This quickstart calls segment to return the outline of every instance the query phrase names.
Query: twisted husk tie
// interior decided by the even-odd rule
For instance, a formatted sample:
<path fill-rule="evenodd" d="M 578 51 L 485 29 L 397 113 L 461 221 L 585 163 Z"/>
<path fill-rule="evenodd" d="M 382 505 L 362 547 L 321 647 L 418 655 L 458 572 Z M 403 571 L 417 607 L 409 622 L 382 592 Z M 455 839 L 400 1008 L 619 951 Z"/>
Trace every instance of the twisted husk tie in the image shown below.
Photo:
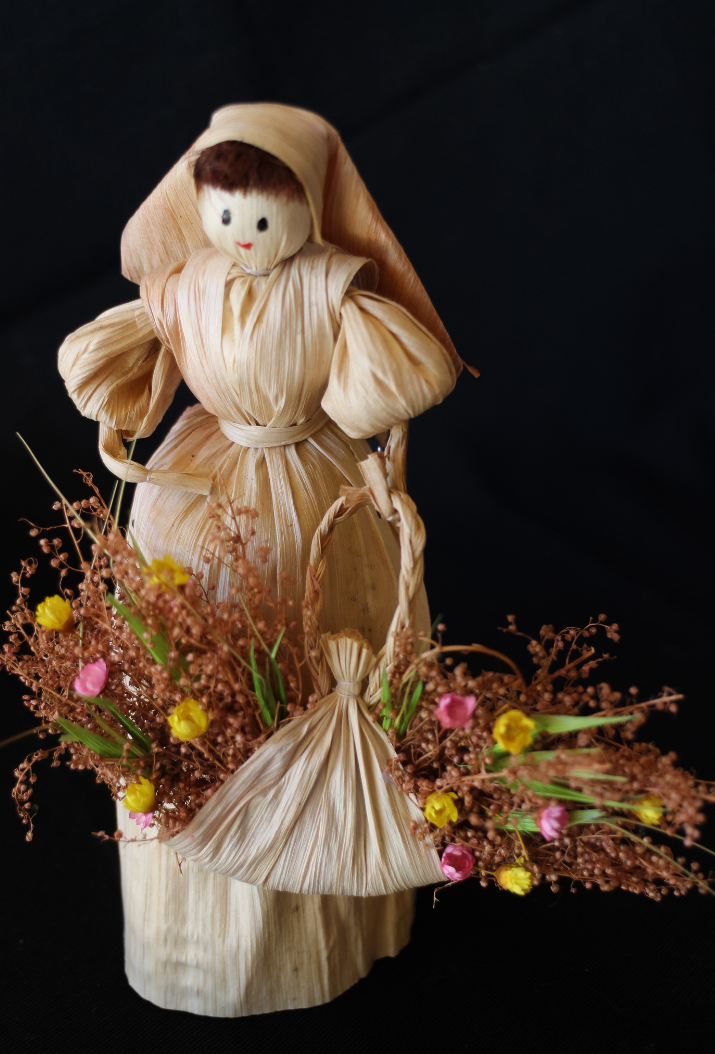
<path fill-rule="evenodd" d="M 185 830 L 166 843 L 177 853 L 207 869 L 253 885 L 295 893 L 377 896 L 443 880 L 436 849 L 409 835 L 410 822 L 424 820 L 418 806 L 393 783 L 386 783 L 382 775 L 396 755 L 383 729 L 372 720 L 361 692 L 364 681 L 383 668 L 391 649 L 389 638 L 378 659 L 358 631 L 349 629 L 336 634 L 321 634 L 317 619 L 321 581 L 325 570 L 324 552 L 335 526 L 373 498 L 368 487 L 343 497 L 331 507 L 316 533 L 309 570 L 305 610 L 306 648 L 315 685 L 325 694 L 314 709 L 288 722 L 220 787 Z M 401 594 L 404 610 L 421 583 L 421 566 L 417 583 L 407 582 Z M 413 521 L 409 499 L 391 490 L 395 503 Z M 413 523 L 400 526 L 401 539 L 420 536 Z M 398 604 L 393 633 L 404 627 Z M 403 567 L 414 567 L 414 560 L 407 560 Z"/>

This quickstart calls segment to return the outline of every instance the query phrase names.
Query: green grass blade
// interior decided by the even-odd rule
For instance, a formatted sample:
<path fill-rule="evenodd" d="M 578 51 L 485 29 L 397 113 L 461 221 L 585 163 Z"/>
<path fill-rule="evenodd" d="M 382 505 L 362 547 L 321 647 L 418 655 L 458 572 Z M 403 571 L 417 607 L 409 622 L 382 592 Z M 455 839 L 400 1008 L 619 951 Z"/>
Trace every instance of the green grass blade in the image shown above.
<path fill-rule="evenodd" d="M 518 756 L 519 763 L 527 764 L 532 762 L 537 764 L 543 761 L 552 760 L 560 753 L 564 753 L 570 755 L 576 755 L 594 753 L 598 753 L 600 748 L 596 747 L 594 748 L 579 748 L 571 749 L 561 752 L 556 750 L 534 751 L 530 751 Z M 506 754 L 493 762 L 488 771 L 500 771 L 508 767 L 513 755 Z M 493 750 L 489 752 L 493 756 L 494 752 Z"/>
<path fill-rule="evenodd" d="M 95 702 L 110 712 L 126 729 L 137 744 L 141 745 L 147 753 L 151 753 L 152 749 L 152 741 L 129 719 L 119 711 L 114 702 L 108 699 L 100 698 L 96 698 Z"/>
<path fill-rule="evenodd" d="M 593 805 L 595 804 L 595 798 L 578 791 L 552 783 L 548 784 L 537 781 L 525 781 L 525 785 L 540 795 Z M 613 809 L 624 810 L 636 810 L 644 807 L 640 801 L 629 802 L 610 800 L 604 800 L 603 805 Z"/>
<path fill-rule="evenodd" d="M 383 669 L 381 689 L 381 703 L 384 704 L 380 714 L 383 718 L 382 725 L 385 731 L 389 730 L 391 723 L 389 716 L 391 705 L 391 694 L 386 665 Z"/>
<path fill-rule="evenodd" d="M 572 826 L 578 824 L 588 824 L 596 822 L 608 814 L 599 809 L 586 809 L 584 810 L 574 810 L 569 813 L 569 822 L 567 826 Z"/>
<path fill-rule="evenodd" d="M 78 741 L 100 756 L 106 758 L 121 758 L 124 752 L 123 747 L 115 741 L 108 739 L 69 720 L 58 717 L 55 722 L 62 728 L 70 739 L 64 739 L 61 741 Z"/>
<path fill-rule="evenodd" d="M 110 604 L 125 620 L 146 649 L 158 663 L 168 669 L 174 681 L 178 682 L 183 672 L 188 672 L 188 664 L 184 656 L 179 655 L 179 666 L 173 666 L 169 664 L 168 657 L 169 651 L 172 650 L 168 640 L 162 633 L 153 634 L 147 628 L 139 617 L 122 603 L 113 594 L 108 594 L 107 599 Z"/>
<path fill-rule="evenodd" d="M 270 727 L 273 723 L 273 717 L 267 704 L 266 689 L 265 679 L 258 669 L 255 654 L 254 642 L 251 641 L 250 651 L 249 655 L 255 693 L 258 700 L 261 718 L 266 727 Z"/>
<path fill-rule="evenodd" d="M 515 809 L 509 816 L 507 824 L 500 824 L 499 818 L 495 818 L 495 822 L 498 827 L 503 830 L 518 830 L 525 833 L 540 833 L 538 825 L 536 821 L 532 815 Z"/>
<path fill-rule="evenodd" d="M 112 727 L 108 722 L 104 720 L 98 712 L 90 705 L 85 700 L 85 705 L 87 710 L 98 725 L 116 741 L 125 746 L 129 741 Z"/>
<path fill-rule="evenodd" d="M 112 594 L 108 594 L 107 599 L 110 604 L 124 619 L 144 646 L 159 663 L 168 668 L 168 661 L 169 643 L 162 634 L 153 635 L 147 628 L 139 616 L 134 613 Z"/>
<path fill-rule="evenodd" d="M 416 669 L 414 669 L 408 678 L 406 682 L 402 683 L 398 686 L 398 691 L 396 705 L 398 711 L 395 721 L 395 725 L 398 730 L 403 721 L 405 710 L 409 697 L 412 684 L 416 675 Z"/>
<path fill-rule="evenodd" d="M 398 720 L 398 734 L 404 735 L 413 717 L 415 712 L 424 687 L 424 682 L 420 679 L 414 690 L 406 713 L 400 723 Z"/>
<path fill-rule="evenodd" d="M 277 655 L 278 650 L 284 636 L 286 627 L 284 627 L 281 631 L 272 650 L 270 651 L 270 655 L 273 660 L 275 660 Z"/>
<path fill-rule="evenodd" d="M 568 800 L 591 805 L 595 805 L 595 799 L 592 795 L 588 795 L 578 791 L 552 783 L 544 783 L 540 781 L 531 781 L 526 781 L 525 785 L 538 794 L 550 798 L 558 798 L 564 800 Z"/>
<path fill-rule="evenodd" d="M 587 715 L 583 716 L 532 714 L 532 718 L 536 724 L 536 732 L 545 731 L 552 734 L 583 730 L 607 725 L 621 723 L 633 720 L 635 715 L 631 714 L 616 716 L 610 716 L 602 714 Z"/>
<path fill-rule="evenodd" d="M 90 712 L 94 720 L 119 743 L 121 744 L 123 749 L 128 748 L 126 756 L 136 758 L 146 757 L 151 751 L 146 749 L 140 744 L 124 737 L 114 729 L 91 707 L 87 706 L 88 711 Z"/>
<path fill-rule="evenodd" d="M 277 694 L 281 705 L 285 706 L 287 702 L 287 697 L 281 671 L 274 656 L 271 652 L 267 657 L 266 666 L 266 678 L 271 684 L 271 691 L 274 696 L 272 682 L 275 679 Z"/>
<path fill-rule="evenodd" d="M 570 775 L 577 778 L 611 781 L 626 782 L 628 781 L 626 777 L 597 772 L 587 769 L 572 769 Z"/>

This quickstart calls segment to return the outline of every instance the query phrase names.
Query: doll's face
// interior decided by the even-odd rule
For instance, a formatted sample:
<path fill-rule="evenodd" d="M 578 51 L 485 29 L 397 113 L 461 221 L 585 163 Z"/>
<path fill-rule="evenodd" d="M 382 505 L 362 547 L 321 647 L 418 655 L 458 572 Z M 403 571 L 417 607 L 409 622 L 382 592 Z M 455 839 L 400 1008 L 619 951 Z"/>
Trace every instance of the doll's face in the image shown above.
<path fill-rule="evenodd" d="M 242 265 L 253 270 L 266 270 L 274 267 L 297 252 L 307 240 L 312 224 L 309 206 L 304 201 L 289 201 L 284 195 L 270 196 L 250 190 L 246 195 L 239 191 L 231 192 L 209 186 L 202 186 L 198 199 L 199 209 L 205 231 L 214 246 Z"/>

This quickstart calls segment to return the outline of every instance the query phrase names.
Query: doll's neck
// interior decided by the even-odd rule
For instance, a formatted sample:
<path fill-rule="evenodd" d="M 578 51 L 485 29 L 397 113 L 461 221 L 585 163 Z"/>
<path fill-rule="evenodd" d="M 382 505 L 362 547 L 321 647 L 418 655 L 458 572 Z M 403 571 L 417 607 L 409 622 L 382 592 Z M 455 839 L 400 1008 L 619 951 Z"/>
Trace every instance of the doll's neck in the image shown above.
<path fill-rule="evenodd" d="M 266 269 L 252 269 L 240 263 L 239 267 L 246 273 L 252 276 L 261 277 L 270 275 L 276 268 L 280 266 L 279 262 L 275 267 Z"/>

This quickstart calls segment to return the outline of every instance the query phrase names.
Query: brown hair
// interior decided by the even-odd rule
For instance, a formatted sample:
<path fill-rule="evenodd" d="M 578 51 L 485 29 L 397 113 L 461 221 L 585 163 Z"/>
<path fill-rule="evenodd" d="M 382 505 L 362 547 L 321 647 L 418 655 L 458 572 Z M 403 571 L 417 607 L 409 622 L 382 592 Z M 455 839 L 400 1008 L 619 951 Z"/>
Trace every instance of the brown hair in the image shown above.
<path fill-rule="evenodd" d="M 199 156 L 195 165 L 193 175 L 197 192 L 204 184 L 228 191 L 241 191 L 244 195 L 252 189 L 270 196 L 284 195 L 289 201 L 298 200 L 307 201 L 304 189 L 291 170 L 270 153 L 249 144 L 237 141 L 226 141 L 204 149 Z"/>

